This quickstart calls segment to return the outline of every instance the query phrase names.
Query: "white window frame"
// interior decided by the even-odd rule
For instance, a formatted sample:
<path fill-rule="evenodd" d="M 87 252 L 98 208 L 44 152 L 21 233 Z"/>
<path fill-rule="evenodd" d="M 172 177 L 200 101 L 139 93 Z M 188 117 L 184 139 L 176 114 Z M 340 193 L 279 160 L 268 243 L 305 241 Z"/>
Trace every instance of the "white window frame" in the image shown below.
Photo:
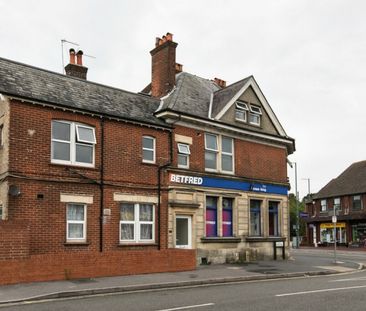
<path fill-rule="evenodd" d="M 325 199 L 320 201 L 321 206 L 321 210 L 320 211 L 322 212 L 326 212 L 327 210 L 327 200 Z"/>
<path fill-rule="evenodd" d="M 190 146 L 187 144 L 179 143 L 177 144 L 178 150 L 178 167 L 181 168 L 189 168 L 189 157 L 191 153 L 190 150 Z M 181 157 L 185 159 L 187 164 L 185 165 L 181 163 L 179 163 L 179 158 Z"/>
<path fill-rule="evenodd" d="M 94 129 L 88 126 L 83 125 L 79 124 L 76 124 L 76 129 L 77 141 L 83 143 L 92 144 L 96 144 L 96 140 L 95 133 Z M 93 139 L 90 141 L 80 139 L 79 129 L 82 128 L 92 130 L 93 135 Z"/>
<path fill-rule="evenodd" d="M 238 121 L 247 123 L 247 111 L 249 110 L 248 107 L 247 103 L 241 101 L 237 101 L 236 103 L 235 114 L 235 119 Z M 244 118 L 238 118 L 237 116 L 237 112 L 239 112 L 243 113 Z"/>
<path fill-rule="evenodd" d="M 69 242 L 80 242 L 78 243 L 86 242 L 86 229 L 87 209 L 87 205 L 82 203 L 67 203 L 66 208 L 66 241 Z M 84 220 L 68 220 L 68 209 L 70 205 L 74 205 L 83 206 L 84 210 Z M 81 238 L 73 238 L 69 237 L 69 224 L 83 224 L 83 237 Z"/>
<path fill-rule="evenodd" d="M 146 135 L 145 134 L 142 138 L 142 162 L 145 163 L 155 163 L 156 161 L 156 139 L 154 137 Z M 145 150 L 148 151 L 152 151 L 153 153 L 153 160 L 144 159 L 143 155 L 143 151 Z M 153 142 L 153 148 L 148 148 L 143 146 L 143 142 L 145 138 L 147 139 L 151 139 Z"/>
<path fill-rule="evenodd" d="M 123 204 L 132 204 L 134 207 L 134 217 L 135 217 L 134 221 L 128 220 L 130 221 L 122 220 L 120 218 L 119 225 L 119 241 L 121 244 L 132 243 L 140 243 L 138 244 L 148 243 L 150 244 L 155 242 L 155 205 L 151 203 L 137 203 L 125 202 L 121 202 L 120 204 L 120 208 L 121 208 Z M 122 240 L 121 237 L 121 225 L 124 224 L 133 224 L 134 226 L 134 239 L 126 240 L 128 239 Z M 140 221 L 140 204 L 144 204 L 149 205 L 152 207 L 152 221 Z M 152 239 L 141 239 L 140 236 L 140 225 L 142 225 L 143 224 L 148 224 L 152 225 Z"/>
<path fill-rule="evenodd" d="M 220 167 L 222 172 L 227 173 L 234 173 L 234 139 L 230 137 L 225 136 L 221 136 L 220 139 L 221 144 L 220 147 L 221 147 L 220 150 Z M 231 156 L 232 162 L 232 170 L 230 171 L 224 170 L 222 167 L 222 155 L 224 155 Z M 223 138 L 230 139 L 231 141 L 231 153 L 227 152 L 225 152 L 224 153 L 222 144 L 223 142 Z"/>
<path fill-rule="evenodd" d="M 73 122 L 61 120 L 52 120 L 51 125 L 51 129 L 53 122 L 68 124 L 70 127 L 70 140 L 68 141 L 53 138 L 53 128 L 51 132 L 51 163 L 60 164 L 72 165 L 88 167 L 95 167 L 95 147 L 96 143 L 95 134 L 95 128 L 85 125 Z M 69 143 L 70 147 L 70 160 L 66 160 L 56 159 L 53 158 L 53 142 Z M 91 146 L 93 150 L 92 159 L 92 163 L 80 162 L 76 161 L 76 145 Z M 94 141 L 92 142 L 78 141 L 78 127 L 81 127 L 93 130 Z"/>
<path fill-rule="evenodd" d="M 334 207 L 338 206 L 338 210 L 341 210 L 341 201 L 340 197 L 336 197 L 338 198 L 334 198 L 333 204 L 333 208 L 336 208 Z"/>
<path fill-rule="evenodd" d="M 249 118 L 249 122 L 251 125 L 260 126 L 261 126 L 261 118 L 262 112 L 260 107 L 253 105 L 249 105 L 250 109 Z M 254 116 L 258 118 L 258 122 L 254 122 L 251 120 L 251 116 Z"/>
<path fill-rule="evenodd" d="M 216 153 L 216 169 L 209 168 L 205 167 L 205 171 L 212 172 L 220 172 L 230 174 L 234 174 L 235 170 L 234 151 L 234 139 L 231 137 L 215 134 L 209 133 L 205 133 L 205 153 L 207 152 Z M 231 156 L 232 160 L 232 171 L 223 170 L 222 167 L 222 155 L 227 155 Z M 232 151 L 231 153 L 225 152 L 223 152 L 222 143 L 223 137 L 228 138 L 226 139 L 231 139 L 232 143 Z M 206 135 L 216 136 L 216 140 L 217 150 L 210 148 L 207 147 L 207 144 Z"/>

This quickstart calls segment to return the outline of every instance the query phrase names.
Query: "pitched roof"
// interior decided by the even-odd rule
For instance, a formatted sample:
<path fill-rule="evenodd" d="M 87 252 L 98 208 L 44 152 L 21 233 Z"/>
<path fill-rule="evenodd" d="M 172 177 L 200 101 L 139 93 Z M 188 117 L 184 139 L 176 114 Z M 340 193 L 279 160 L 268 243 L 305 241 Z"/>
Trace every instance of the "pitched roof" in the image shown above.
<path fill-rule="evenodd" d="M 0 59 L 0 93 L 7 95 L 41 102 L 64 107 L 107 115 L 113 117 L 161 126 L 168 127 L 164 121 L 157 118 L 153 115 L 159 105 L 159 100 L 147 96 L 129 92 L 119 89 L 64 75 L 1 58 Z"/>
<path fill-rule="evenodd" d="M 215 82 L 194 75 L 186 72 L 182 72 L 176 75 L 176 86 L 170 94 L 162 98 L 163 103 L 159 110 L 169 109 L 180 112 L 188 112 L 203 118 L 208 118 L 210 102 L 212 93 L 220 89 Z"/>
<path fill-rule="evenodd" d="M 318 199 L 348 195 L 366 193 L 366 161 L 362 161 L 354 163 L 350 166 L 336 178 L 331 180 L 328 184 L 321 189 L 313 198 Z"/>
<path fill-rule="evenodd" d="M 212 108 L 212 116 L 214 119 L 217 115 L 226 105 L 244 86 L 248 81 L 251 78 L 249 77 L 246 78 L 230 85 L 225 88 L 222 89 L 215 92 L 214 94 Z"/>

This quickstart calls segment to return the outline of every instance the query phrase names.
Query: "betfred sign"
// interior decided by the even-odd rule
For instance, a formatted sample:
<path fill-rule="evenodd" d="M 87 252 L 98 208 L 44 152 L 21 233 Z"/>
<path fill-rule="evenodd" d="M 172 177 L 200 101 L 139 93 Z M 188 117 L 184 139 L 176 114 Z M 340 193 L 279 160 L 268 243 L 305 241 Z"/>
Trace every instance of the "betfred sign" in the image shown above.
<path fill-rule="evenodd" d="M 171 182 L 187 184 L 198 185 L 202 185 L 203 181 L 203 179 L 202 177 L 198 177 L 182 175 L 174 174 L 170 174 L 170 180 Z"/>

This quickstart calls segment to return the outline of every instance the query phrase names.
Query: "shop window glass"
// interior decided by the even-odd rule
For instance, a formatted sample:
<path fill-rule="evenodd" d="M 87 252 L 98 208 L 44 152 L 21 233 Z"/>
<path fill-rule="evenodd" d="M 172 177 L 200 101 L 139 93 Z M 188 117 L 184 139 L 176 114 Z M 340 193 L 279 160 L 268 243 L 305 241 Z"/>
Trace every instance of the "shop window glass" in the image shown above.
<path fill-rule="evenodd" d="M 259 200 L 250 200 L 250 235 L 253 236 L 261 236 L 261 201 Z"/>
<path fill-rule="evenodd" d="M 225 237 L 229 237 L 233 235 L 232 221 L 233 211 L 233 199 L 231 198 L 223 198 L 222 201 L 222 235 Z"/>
<path fill-rule="evenodd" d="M 279 236 L 279 218 L 278 214 L 279 214 L 278 208 L 279 204 L 278 202 L 270 201 L 269 202 L 268 213 L 269 213 L 268 217 L 269 225 L 269 235 L 272 236 Z"/>
<path fill-rule="evenodd" d="M 217 197 L 206 196 L 206 236 L 209 237 L 216 237 L 217 235 Z"/>

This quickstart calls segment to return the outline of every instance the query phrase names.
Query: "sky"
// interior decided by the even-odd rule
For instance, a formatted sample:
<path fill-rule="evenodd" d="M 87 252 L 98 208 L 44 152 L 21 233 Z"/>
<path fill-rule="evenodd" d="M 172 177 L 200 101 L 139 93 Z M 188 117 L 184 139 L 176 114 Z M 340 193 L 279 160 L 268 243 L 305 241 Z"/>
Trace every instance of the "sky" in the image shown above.
<path fill-rule="evenodd" d="M 84 65 L 88 67 L 88 80 L 135 92 L 142 90 L 151 80 L 151 58 L 149 51 L 154 48 L 155 38 L 170 32 L 177 43 L 177 62 L 183 64 L 183 70 L 208 79 L 221 78 L 230 84 L 253 74 L 255 78 L 288 135 L 296 139 L 296 152 L 289 156 L 290 161 L 297 163 L 297 181 L 300 198 L 308 194 L 308 179 L 310 179 L 310 191 L 314 194 L 354 162 L 365 160 L 366 148 L 365 138 L 366 130 L 366 21 L 365 17 L 366 1 L 360 0 L 276 0 L 227 0 L 223 1 L 211 0 L 108 0 L 98 1 L 0 0 L 0 57 L 6 58 L 53 71 L 62 72 L 62 54 L 64 54 L 64 65 L 68 63 L 68 48 L 81 49 L 88 56 L 84 57 Z M 295 170 L 288 167 L 288 174 L 292 186 L 291 193 L 295 188 Z M 76 46 L 67 43 L 61 48 L 62 38 L 80 45 Z"/>

